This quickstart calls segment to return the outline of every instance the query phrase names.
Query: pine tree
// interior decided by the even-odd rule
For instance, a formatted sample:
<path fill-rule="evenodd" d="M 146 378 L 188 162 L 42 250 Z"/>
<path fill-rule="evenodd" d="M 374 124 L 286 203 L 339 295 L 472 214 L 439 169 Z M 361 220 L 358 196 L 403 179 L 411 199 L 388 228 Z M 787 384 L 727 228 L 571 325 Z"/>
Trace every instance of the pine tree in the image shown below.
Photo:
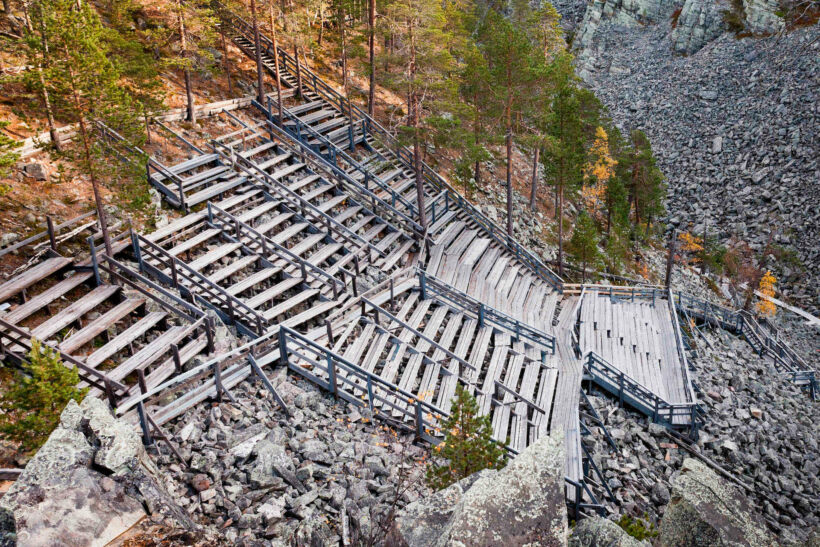
<path fill-rule="evenodd" d="M 447 460 L 440 463 L 432 462 L 428 465 L 426 479 L 428 485 L 435 489 L 442 489 L 478 471 L 485 469 L 498 469 L 505 465 L 505 455 L 502 447 L 491 440 L 492 428 L 489 416 L 479 416 L 479 409 L 475 398 L 460 384 L 456 390 L 456 395 L 451 404 L 450 416 L 442 423 L 442 430 L 446 432 L 444 441 L 435 447 L 436 461 Z"/>
<path fill-rule="evenodd" d="M 0 399 L 0 430 L 11 439 L 21 443 L 22 448 L 27 451 L 33 450 L 39 447 L 58 424 L 61 413 L 70 400 L 81 401 L 87 391 L 87 387 L 79 390 L 76 386 L 79 381 L 77 370 L 63 365 L 59 356 L 53 349 L 42 345 L 35 339 L 31 339 L 32 348 L 28 356 L 28 362 L 24 364 L 24 371 L 3 395 Z"/>
<path fill-rule="evenodd" d="M 40 28 L 43 40 L 33 43 L 30 47 L 48 44 L 49 62 L 43 71 L 44 82 L 52 100 L 56 116 L 68 123 L 78 126 L 78 136 L 63 152 L 72 160 L 78 172 L 90 178 L 106 250 L 111 253 L 111 246 L 100 188 L 100 174 L 103 170 L 116 176 L 134 167 L 111 161 L 110 156 L 95 139 L 96 123 L 101 122 L 114 129 L 135 144 L 139 144 L 144 137 L 140 113 L 144 110 L 124 76 L 123 68 L 130 65 L 119 49 L 122 41 L 116 30 L 103 25 L 97 12 L 91 4 L 74 0 L 40 0 L 32 5 L 31 13 L 34 28 Z"/>
<path fill-rule="evenodd" d="M 419 222 L 423 228 L 428 228 L 425 207 L 422 162 L 422 148 L 434 138 L 437 121 L 449 117 L 456 95 L 455 81 L 448 76 L 457 68 L 449 49 L 452 36 L 445 29 L 446 21 L 441 3 L 435 0 L 396 0 L 385 7 L 384 18 L 395 46 L 389 55 L 405 65 L 403 71 L 385 74 L 384 79 L 386 85 L 406 99 L 406 122 L 398 129 L 403 141 L 412 144 Z"/>
<path fill-rule="evenodd" d="M 598 245 L 598 239 L 599 235 L 595 222 L 592 218 L 586 211 L 582 211 L 578 216 L 573 233 L 567 247 L 567 251 L 577 264 L 581 266 L 582 270 L 582 280 L 586 283 L 586 270 L 589 265 L 595 270 L 600 263 L 601 255 Z"/>
<path fill-rule="evenodd" d="M 567 54 L 559 54 L 551 66 L 555 86 L 544 121 L 544 133 L 547 137 L 542 161 L 551 183 L 555 186 L 556 202 L 556 219 L 558 223 L 558 261 L 559 275 L 563 275 L 563 212 L 566 193 L 574 193 L 580 186 L 583 179 L 583 169 L 586 155 L 585 142 L 585 129 L 581 114 L 581 94 L 577 86 L 571 56 Z"/>
<path fill-rule="evenodd" d="M 521 119 L 537 107 L 539 84 L 546 76 L 543 58 L 535 49 L 525 28 L 491 9 L 480 32 L 482 39 L 480 46 L 487 60 L 489 79 L 491 87 L 491 98 L 497 102 L 497 107 L 502 113 L 506 153 L 507 233 L 513 236 L 512 185 L 512 148 L 516 126 Z"/>
<path fill-rule="evenodd" d="M 5 135 L 5 134 L 0 133 L 0 178 L 7 176 L 10 168 L 12 166 L 16 163 L 20 156 L 15 150 L 23 145 L 22 143 Z M 0 130 L 1 130 L 8 126 L 10 122 L 6 121 L 0 121 Z"/>
<path fill-rule="evenodd" d="M 657 166 L 648 137 L 642 131 L 636 130 L 631 133 L 632 149 L 629 166 L 630 170 L 628 187 L 630 192 L 630 200 L 633 204 L 636 228 L 640 229 L 642 222 L 646 221 L 646 229 L 644 237 L 648 237 L 653 219 L 663 215 L 664 210 L 664 202 L 666 191 L 663 174 Z"/>

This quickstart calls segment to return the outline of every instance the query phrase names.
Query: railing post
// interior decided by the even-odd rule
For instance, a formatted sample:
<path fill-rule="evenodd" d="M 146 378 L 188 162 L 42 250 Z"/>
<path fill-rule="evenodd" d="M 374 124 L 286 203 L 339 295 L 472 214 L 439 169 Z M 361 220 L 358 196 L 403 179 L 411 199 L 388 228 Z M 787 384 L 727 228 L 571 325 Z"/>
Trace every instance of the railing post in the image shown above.
<path fill-rule="evenodd" d="M 178 374 L 182 373 L 182 366 L 181 359 L 178 348 L 178 344 L 171 344 L 170 347 L 174 364 L 175 372 Z"/>
<path fill-rule="evenodd" d="M 419 281 L 421 300 L 427 300 L 426 291 L 426 274 L 424 270 L 419 270 Z"/>
<path fill-rule="evenodd" d="M 215 326 L 213 317 L 207 316 L 205 319 L 205 328 L 207 340 L 207 348 L 209 353 L 213 353 L 215 350 Z"/>
<path fill-rule="evenodd" d="M 93 236 L 89 236 L 87 240 L 89 244 L 91 257 L 91 262 L 94 274 L 95 282 L 96 286 L 101 286 L 101 279 L 99 271 L 99 267 L 96 250 L 93 239 Z"/>
<path fill-rule="evenodd" d="M 373 391 L 372 376 L 368 374 L 367 379 L 368 406 L 368 407 L 372 415 L 374 409 L 373 396 L 374 398 Z"/>
<path fill-rule="evenodd" d="M 221 364 L 219 360 L 218 360 L 213 363 L 214 379 L 217 398 L 217 402 L 222 402 L 223 388 L 222 384 L 221 369 Z"/>
<path fill-rule="evenodd" d="M 619 373 L 619 403 L 621 407 L 623 407 L 624 399 L 624 375 L 623 373 Z"/>
<path fill-rule="evenodd" d="M 57 248 L 56 245 L 56 240 L 54 228 L 53 220 L 51 216 L 46 216 L 47 224 L 47 228 L 50 244 L 51 249 L 56 252 Z"/>
<path fill-rule="evenodd" d="M 337 377 L 336 366 L 330 351 L 326 351 L 326 359 L 328 376 L 331 390 L 334 396 L 334 397 L 338 399 L 338 394 Z"/>
<path fill-rule="evenodd" d="M 280 365 L 287 367 L 288 365 L 288 353 L 286 335 L 284 330 L 281 326 L 278 334 L 279 344 L 279 357 Z"/>
<path fill-rule="evenodd" d="M 483 303 L 479 303 L 478 312 L 478 324 L 480 328 L 484 328 L 485 316 L 485 311 Z"/>
<path fill-rule="evenodd" d="M 659 401 L 657 397 L 655 397 L 654 400 L 653 419 L 653 423 L 657 423 L 658 419 Z"/>
<path fill-rule="evenodd" d="M 143 444 L 146 446 L 152 445 L 153 443 L 143 401 L 140 400 L 137 405 L 138 416 L 143 433 Z M 145 382 L 144 373 L 143 369 L 137 369 L 139 390 L 142 396 L 147 393 L 147 386 Z"/>
<path fill-rule="evenodd" d="M 416 434 L 419 439 L 423 438 L 423 413 L 420 399 L 415 399 L 415 412 L 416 430 Z"/>

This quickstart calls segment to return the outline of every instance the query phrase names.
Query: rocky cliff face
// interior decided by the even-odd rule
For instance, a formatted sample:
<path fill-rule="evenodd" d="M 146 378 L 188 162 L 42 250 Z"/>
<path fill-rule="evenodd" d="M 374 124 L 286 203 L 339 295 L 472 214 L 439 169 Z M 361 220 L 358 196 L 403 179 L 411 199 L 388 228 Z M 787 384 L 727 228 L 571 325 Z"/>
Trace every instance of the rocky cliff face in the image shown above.
<path fill-rule="evenodd" d="M 81 546 L 105 545 L 150 514 L 173 528 L 194 532 L 198 529 L 184 512 L 170 500 L 162 485 L 163 481 L 144 449 L 139 436 L 132 425 L 114 418 L 105 403 L 96 398 L 87 398 L 80 406 L 71 401 L 62 414 L 60 424 L 26 467 L 23 473 L 0 501 L 0 545 L 48 546 L 52 545 Z"/>
<path fill-rule="evenodd" d="M 820 246 L 816 235 L 820 232 L 820 197 L 814 189 L 820 177 L 818 130 L 818 80 L 820 76 L 820 29 L 817 25 L 776 36 L 761 37 L 757 34 L 782 28 L 782 21 L 775 12 L 776 3 L 765 0 L 745 0 L 743 14 L 747 30 L 756 36 L 739 39 L 734 33 L 724 30 L 723 11 L 729 7 L 712 0 L 692 0 L 659 4 L 653 0 L 628 3 L 615 0 L 596 0 L 589 5 L 574 42 L 579 73 L 611 111 L 616 123 L 627 129 L 642 129 L 651 139 L 670 189 L 670 221 L 677 227 L 703 233 L 704 229 L 726 241 L 733 234 L 761 250 L 769 240 L 795 251 L 806 272 L 793 263 L 782 265 L 779 277 L 785 293 L 811 309 L 820 309 Z"/>

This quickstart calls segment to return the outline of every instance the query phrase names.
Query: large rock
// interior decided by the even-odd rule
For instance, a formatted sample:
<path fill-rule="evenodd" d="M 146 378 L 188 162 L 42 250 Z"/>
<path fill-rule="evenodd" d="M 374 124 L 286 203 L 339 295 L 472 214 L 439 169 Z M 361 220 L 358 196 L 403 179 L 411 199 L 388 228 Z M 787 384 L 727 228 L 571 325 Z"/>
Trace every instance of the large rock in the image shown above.
<path fill-rule="evenodd" d="M 145 507 L 178 526 L 188 530 L 196 528 L 183 511 L 172 503 L 157 479 L 157 472 L 144 450 L 137 432 L 131 425 L 114 418 L 105 403 L 90 396 L 79 405 L 71 400 L 62 414 L 60 424 L 28 464 L 22 474 L 0 501 L 0 544 L 15 543 L 28 546 L 67 545 L 104 545 L 145 517 Z"/>
<path fill-rule="evenodd" d="M 676 25 L 672 33 L 672 38 L 674 51 L 681 54 L 692 54 L 698 51 L 707 43 L 719 36 L 725 29 L 723 10 L 729 9 L 728 1 L 724 0 L 713 1 L 695 0 L 686 0 L 677 18 Z"/>
<path fill-rule="evenodd" d="M 616 523 L 604 518 L 596 516 L 582 519 L 573 529 L 569 538 L 568 547 L 641 547 L 646 544 L 637 540 L 629 535 Z"/>
<path fill-rule="evenodd" d="M 506 545 L 556 546 L 567 544 L 567 519 L 564 492 L 564 458 L 563 436 L 559 434 L 552 437 L 544 437 L 526 449 L 501 470 L 486 470 L 475 474 L 433 495 L 410 504 L 396 519 L 388 539 L 387 545 L 414 547 L 469 545 L 473 546 Z"/>
<path fill-rule="evenodd" d="M 777 539 L 766 530 L 761 516 L 754 514 L 750 501 L 739 491 L 698 460 L 685 459 L 680 471 L 672 480 L 672 496 L 660 525 L 660 545 L 669 547 L 710 546 L 732 546 L 765 547 L 778 544 Z"/>
<path fill-rule="evenodd" d="M 777 0 L 743 0 L 743 4 L 745 17 L 746 26 L 751 32 L 765 34 L 779 32 L 785 27 L 785 20 L 776 13 L 781 9 Z"/>

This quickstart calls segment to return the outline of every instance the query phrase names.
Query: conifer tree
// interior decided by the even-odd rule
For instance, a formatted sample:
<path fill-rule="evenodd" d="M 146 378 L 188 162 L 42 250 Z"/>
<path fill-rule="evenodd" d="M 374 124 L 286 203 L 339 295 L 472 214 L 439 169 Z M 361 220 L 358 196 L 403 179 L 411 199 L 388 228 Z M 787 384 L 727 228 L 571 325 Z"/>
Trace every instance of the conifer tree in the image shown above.
<path fill-rule="evenodd" d="M 38 0 L 31 11 L 35 28 L 41 28 L 49 50 L 49 63 L 43 72 L 45 85 L 53 101 L 56 115 L 63 121 L 78 126 L 78 136 L 70 145 L 66 145 L 64 152 L 73 162 L 79 172 L 90 179 L 107 253 L 112 252 L 100 187 L 100 173 L 104 170 L 115 175 L 130 167 L 120 162 L 113 162 L 95 138 L 97 121 L 117 130 L 125 138 L 138 146 L 144 138 L 140 116 L 143 108 L 124 76 L 123 69 L 130 65 L 117 46 L 121 44 L 121 37 L 112 29 L 103 25 L 95 8 L 87 2 L 78 3 L 74 0 Z"/>
<path fill-rule="evenodd" d="M 586 211 L 582 211 L 578 216 L 573 233 L 567 247 L 567 251 L 577 264 L 581 266 L 582 270 L 582 280 L 586 283 L 586 272 L 588 265 L 595 269 L 599 264 L 601 259 L 601 255 L 598 245 L 598 232 L 595 222 L 592 218 Z"/>
<path fill-rule="evenodd" d="M 20 156 L 15 150 L 23 145 L 22 143 L 5 135 L 5 134 L 0 133 L 0 177 L 4 177 L 8 175 L 9 168 L 16 163 Z M 0 122 L 0 130 L 1 130 L 8 126 L 10 122 L 4 120 Z"/>
<path fill-rule="evenodd" d="M 442 430 L 446 432 L 444 441 L 435 447 L 435 460 L 428 465 L 426 479 L 428 485 L 435 489 L 442 489 L 478 471 L 485 469 L 498 469 L 505 465 L 505 455 L 502 447 L 491 439 L 492 427 L 488 416 L 479 416 L 479 409 L 475 398 L 463 386 L 457 385 L 456 395 L 452 402 L 449 416 L 442 425 Z"/>
<path fill-rule="evenodd" d="M 385 74 L 384 79 L 386 85 L 404 97 L 406 102 L 406 122 L 398 129 L 402 139 L 412 144 L 419 222 L 423 228 L 427 229 L 422 166 L 422 149 L 435 135 L 436 122 L 448 116 L 456 96 L 456 82 L 448 76 L 455 70 L 456 65 L 449 49 L 451 34 L 445 30 L 446 21 L 441 3 L 435 0 L 396 0 L 385 7 L 384 18 L 396 47 L 388 54 L 403 64 L 403 71 Z"/>
<path fill-rule="evenodd" d="M 21 443 L 22 448 L 27 451 L 33 450 L 41 446 L 59 422 L 61 412 L 70 400 L 81 401 L 87 391 L 87 387 L 79 390 L 76 386 L 79 380 L 76 368 L 67 368 L 53 349 L 43 345 L 36 339 L 32 339 L 28 362 L 24 364 L 24 371 L 0 398 L 0 430 L 14 440 Z"/>
<path fill-rule="evenodd" d="M 541 161 L 555 189 L 556 199 L 556 219 L 558 223 L 558 261 L 559 275 L 563 275 L 563 215 L 565 194 L 576 191 L 583 179 L 583 168 L 586 156 L 584 126 L 581 116 L 581 94 L 577 86 L 570 54 L 563 53 L 557 56 L 551 66 L 555 86 L 545 120 L 544 132 L 548 138 Z"/>
<path fill-rule="evenodd" d="M 661 216 L 664 211 L 665 187 L 663 174 L 657 166 L 648 137 L 642 131 L 636 130 L 631 133 L 632 149 L 630 157 L 629 189 L 631 202 L 634 210 L 636 228 L 640 228 L 642 222 L 646 222 L 645 238 L 649 234 L 653 218 Z"/>
<path fill-rule="evenodd" d="M 498 103 L 498 109 L 502 111 L 502 123 L 504 128 L 506 155 L 507 231 L 509 235 L 513 236 L 512 185 L 512 146 L 517 122 L 529 112 L 533 110 L 538 101 L 539 82 L 545 77 L 544 65 L 542 56 L 536 54 L 531 41 L 524 28 L 491 9 L 480 31 L 482 38 L 480 46 L 487 60 L 492 99 Z"/>

